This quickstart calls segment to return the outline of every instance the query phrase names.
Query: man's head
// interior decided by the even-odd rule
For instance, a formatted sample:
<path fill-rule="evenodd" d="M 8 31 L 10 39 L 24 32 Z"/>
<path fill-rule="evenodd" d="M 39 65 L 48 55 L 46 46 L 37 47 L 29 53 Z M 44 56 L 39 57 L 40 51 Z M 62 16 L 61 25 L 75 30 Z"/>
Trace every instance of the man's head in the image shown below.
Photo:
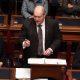
<path fill-rule="evenodd" d="M 35 7 L 33 17 L 34 15 L 34 19 L 36 23 L 36 24 L 40 24 L 44 21 L 45 15 L 45 10 L 43 6 L 39 5 Z"/>

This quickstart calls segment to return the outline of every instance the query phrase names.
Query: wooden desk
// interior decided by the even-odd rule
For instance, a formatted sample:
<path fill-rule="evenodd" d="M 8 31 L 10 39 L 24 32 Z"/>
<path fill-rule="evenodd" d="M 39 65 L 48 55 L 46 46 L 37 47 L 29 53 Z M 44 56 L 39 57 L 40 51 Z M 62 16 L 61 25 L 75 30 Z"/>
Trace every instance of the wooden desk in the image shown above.
<path fill-rule="evenodd" d="M 31 80 L 35 79 L 36 78 L 49 77 L 50 77 L 57 80 L 64 80 L 65 78 L 66 70 L 65 65 L 54 65 L 48 64 L 50 65 L 46 64 L 31 64 Z"/>
<path fill-rule="evenodd" d="M 80 26 L 62 26 L 60 30 L 61 30 L 62 36 L 64 41 L 80 41 Z"/>
<path fill-rule="evenodd" d="M 80 70 L 68 70 L 67 72 L 68 76 L 68 80 L 74 80 L 72 79 L 78 80 L 80 80 L 80 74 Z M 72 73 L 75 72 L 77 74 L 78 72 L 79 76 L 78 74 L 77 76 L 79 79 L 78 79 L 74 76 L 73 75 Z"/>
<path fill-rule="evenodd" d="M 62 37 L 64 42 L 67 42 L 67 56 L 66 54 L 67 58 L 68 67 L 71 68 L 72 64 L 72 58 L 71 53 L 72 55 L 71 48 L 72 42 L 80 42 L 80 26 L 64 26 L 60 27 L 60 28 L 62 35 Z"/>
<path fill-rule="evenodd" d="M 55 19 L 59 21 L 61 23 L 66 26 L 66 25 L 69 26 L 80 26 L 80 17 L 76 17 L 64 16 L 56 16 Z"/>

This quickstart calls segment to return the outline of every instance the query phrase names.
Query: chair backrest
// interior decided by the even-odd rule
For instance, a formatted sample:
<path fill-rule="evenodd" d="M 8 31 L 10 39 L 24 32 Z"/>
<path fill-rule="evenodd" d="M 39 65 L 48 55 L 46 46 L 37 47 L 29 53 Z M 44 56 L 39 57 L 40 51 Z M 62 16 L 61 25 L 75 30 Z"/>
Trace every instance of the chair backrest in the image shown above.
<path fill-rule="evenodd" d="M 11 15 L 11 25 L 14 25 L 15 23 L 19 24 L 23 24 L 23 19 L 24 21 L 23 16 L 19 15 Z"/>
<path fill-rule="evenodd" d="M 1 15 L 0 13 L 0 27 L 9 27 L 7 26 L 8 24 L 8 15 L 3 15 L 5 14 Z"/>
<path fill-rule="evenodd" d="M 15 80 L 15 68 L 0 68 L 0 80 Z"/>
<path fill-rule="evenodd" d="M 61 22 L 63 26 L 80 26 L 80 17 L 68 17 L 56 16 L 56 19 L 59 20 L 60 24 Z"/>

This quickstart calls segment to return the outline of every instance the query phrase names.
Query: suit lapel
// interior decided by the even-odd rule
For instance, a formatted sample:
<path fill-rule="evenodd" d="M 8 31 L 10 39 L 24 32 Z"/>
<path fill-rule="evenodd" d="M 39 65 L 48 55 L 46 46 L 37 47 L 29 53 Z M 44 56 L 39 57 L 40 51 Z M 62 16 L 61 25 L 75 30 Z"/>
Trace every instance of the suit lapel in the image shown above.
<path fill-rule="evenodd" d="M 46 17 L 45 22 L 45 44 L 46 42 L 46 41 L 49 29 L 49 23 Z"/>
<path fill-rule="evenodd" d="M 37 29 L 35 21 L 32 25 L 32 30 L 37 39 L 38 39 Z"/>

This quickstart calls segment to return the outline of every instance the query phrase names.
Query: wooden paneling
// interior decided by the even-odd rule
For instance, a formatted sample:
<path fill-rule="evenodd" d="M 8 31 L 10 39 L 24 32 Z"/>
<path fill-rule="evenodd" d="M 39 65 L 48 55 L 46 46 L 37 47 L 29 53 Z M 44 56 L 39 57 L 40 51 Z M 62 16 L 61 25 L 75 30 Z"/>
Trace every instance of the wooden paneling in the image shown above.
<path fill-rule="evenodd" d="M 11 50 L 13 57 L 19 57 L 20 54 L 22 54 L 21 48 L 19 44 L 19 37 L 22 25 L 24 24 L 22 24 L 23 20 L 23 17 L 20 15 L 11 15 L 11 22 L 9 30 L 10 34 L 10 40 Z M 13 56 L 13 54 L 14 54 L 14 55 Z"/>
<path fill-rule="evenodd" d="M 15 80 L 15 75 L 16 69 L 14 68 L 0 68 L 0 80 Z"/>
<path fill-rule="evenodd" d="M 6 41 L 7 38 L 8 26 L 9 28 L 8 23 L 8 15 L 0 14 L 0 36 L 2 36 Z"/>

